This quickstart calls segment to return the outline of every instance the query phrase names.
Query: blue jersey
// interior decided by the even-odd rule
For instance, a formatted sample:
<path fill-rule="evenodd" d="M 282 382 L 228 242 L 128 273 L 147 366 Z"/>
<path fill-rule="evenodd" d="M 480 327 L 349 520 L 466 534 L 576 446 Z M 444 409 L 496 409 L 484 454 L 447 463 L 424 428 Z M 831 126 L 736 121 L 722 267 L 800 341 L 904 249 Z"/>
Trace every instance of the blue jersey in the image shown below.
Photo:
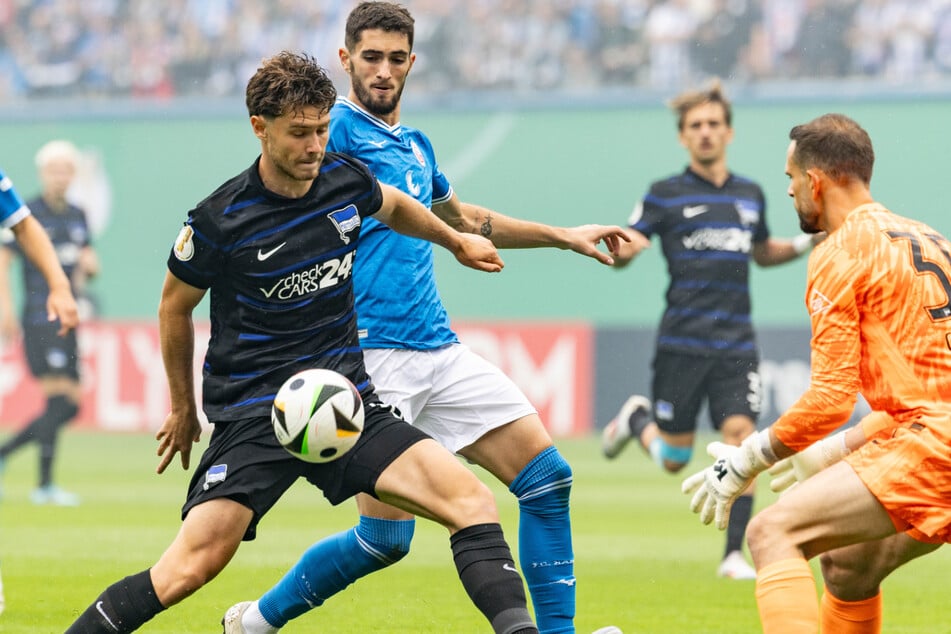
<path fill-rule="evenodd" d="M 365 218 L 358 239 L 358 255 L 355 259 L 353 277 L 361 346 L 368 348 L 432 349 L 458 341 L 436 287 L 432 246 L 430 242 L 399 234 L 374 218 Z M 396 187 L 418 200 L 428 208 L 451 197 L 452 187 L 439 169 L 429 139 L 420 131 L 398 123 L 391 126 L 363 110 L 346 98 L 339 98 L 332 110 L 328 150 L 349 155 L 366 164 L 381 182 Z"/>
<path fill-rule="evenodd" d="M 659 235 L 671 282 L 666 293 L 667 306 L 660 324 L 657 342 L 657 349 L 699 355 L 755 356 L 757 352 L 750 314 L 749 267 L 753 245 L 768 240 L 769 234 L 765 213 L 765 198 L 759 186 L 750 180 L 732 174 L 720 188 L 688 169 L 682 173 L 654 183 L 628 222 L 631 227 L 648 237 Z"/>
<path fill-rule="evenodd" d="M 11 228 L 31 213 L 29 209 L 23 202 L 13 187 L 12 181 L 0 169 L 0 225 L 4 228 Z"/>

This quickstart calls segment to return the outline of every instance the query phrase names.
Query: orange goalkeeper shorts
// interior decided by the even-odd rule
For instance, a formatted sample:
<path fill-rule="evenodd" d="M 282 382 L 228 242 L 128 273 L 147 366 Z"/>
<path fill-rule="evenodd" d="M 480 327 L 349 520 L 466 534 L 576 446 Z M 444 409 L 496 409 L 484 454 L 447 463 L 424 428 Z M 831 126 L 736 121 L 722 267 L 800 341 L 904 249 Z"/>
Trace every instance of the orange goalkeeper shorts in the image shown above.
<path fill-rule="evenodd" d="M 932 430 L 918 422 L 883 431 L 845 459 L 854 469 L 862 481 L 888 512 L 897 530 L 906 532 L 915 539 L 929 543 L 951 542 L 951 445 L 934 434 Z"/>

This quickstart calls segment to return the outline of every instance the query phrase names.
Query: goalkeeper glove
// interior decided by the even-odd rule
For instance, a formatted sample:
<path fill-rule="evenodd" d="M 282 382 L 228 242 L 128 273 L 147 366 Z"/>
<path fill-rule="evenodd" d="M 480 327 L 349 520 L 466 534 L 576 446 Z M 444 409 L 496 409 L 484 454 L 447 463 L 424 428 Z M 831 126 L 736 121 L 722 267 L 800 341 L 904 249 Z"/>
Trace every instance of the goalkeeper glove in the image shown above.
<path fill-rule="evenodd" d="M 777 460 L 770 445 L 768 429 L 746 437 L 739 447 L 728 445 L 721 442 L 712 442 L 707 447 L 707 453 L 716 460 L 713 465 L 685 479 L 682 485 L 682 491 L 686 494 L 694 493 L 689 507 L 693 513 L 699 513 L 702 523 L 709 524 L 713 519 L 720 530 L 727 528 L 731 508 L 734 501 L 746 489 L 759 473 L 770 467 Z"/>
<path fill-rule="evenodd" d="M 850 451 L 846 445 L 845 431 L 841 431 L 814 443 L 802 451 L 778 462 L 768 470 L 772 478 L 770 485 L 771 490 L 775 492 L 782 492 L 844 458 Z"/>

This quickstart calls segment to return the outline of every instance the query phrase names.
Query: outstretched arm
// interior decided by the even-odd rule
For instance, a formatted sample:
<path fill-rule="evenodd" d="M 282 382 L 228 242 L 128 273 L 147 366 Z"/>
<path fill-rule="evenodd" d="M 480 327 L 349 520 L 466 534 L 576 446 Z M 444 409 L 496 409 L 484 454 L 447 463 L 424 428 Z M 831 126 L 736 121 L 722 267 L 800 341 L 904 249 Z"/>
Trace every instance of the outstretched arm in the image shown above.
<path fill-rule="evenodd" d="M 383 204 L 374 217 L 399 233 L 423 239 L 439 245 L 452 252 L 459 262 L 471 268 L 488 272 L 499 272 L 504 265 L 495 248 L 488 239 L 467 233 L 461 233 L 430 212 L 422 203 L 393 187 L 380 183 L 383 194 Z"/>
<path fill-rule="evenodd" d="M 477 233 L 491 240 L 497 248 L 529 248 L 552 247 L 571 250 L 599 261 L 607 265 L 612 265 L 623 244 L 631 239 L 626 231 L 620 227 L 591 224 L 568 228 L 551 226 L 546 224 L 513 218 L 481 206 L 461 202 L 454 192 L 450 199 L 433 207 L 433 211 L 448 224 L 460 232 Z M 597 247 L 603 241 L 609 253 L 600 252 Z"/>
<path fill-rule="evenodd" d="M 811 235 L 803 233 L 790 239 L 783 239 L 771 238 L 753 245 L 752 254 L 754 261 L 760 266 L 767 267 L 786 263 L 807 253 L 812 247 L 820 242 L 827 236 L 823 232 Z"/>

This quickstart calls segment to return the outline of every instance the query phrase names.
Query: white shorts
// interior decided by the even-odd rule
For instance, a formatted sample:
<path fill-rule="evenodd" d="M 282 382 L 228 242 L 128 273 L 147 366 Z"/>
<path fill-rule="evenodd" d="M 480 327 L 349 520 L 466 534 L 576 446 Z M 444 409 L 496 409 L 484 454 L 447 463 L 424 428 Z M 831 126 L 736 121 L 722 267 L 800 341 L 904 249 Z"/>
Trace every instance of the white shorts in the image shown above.
<path fill-rule="evenodd" d="M 367 370 L 376 392 L 384 403 L 397 407 L 405 419 L 434 438 L 453 453 L 471 444 L 492 430 L 537 412 L 519 388 L 499 369 L 462 344 L 451 344 L 438 349 L 424 351 L 400 349 L 364 349 Z"/>

